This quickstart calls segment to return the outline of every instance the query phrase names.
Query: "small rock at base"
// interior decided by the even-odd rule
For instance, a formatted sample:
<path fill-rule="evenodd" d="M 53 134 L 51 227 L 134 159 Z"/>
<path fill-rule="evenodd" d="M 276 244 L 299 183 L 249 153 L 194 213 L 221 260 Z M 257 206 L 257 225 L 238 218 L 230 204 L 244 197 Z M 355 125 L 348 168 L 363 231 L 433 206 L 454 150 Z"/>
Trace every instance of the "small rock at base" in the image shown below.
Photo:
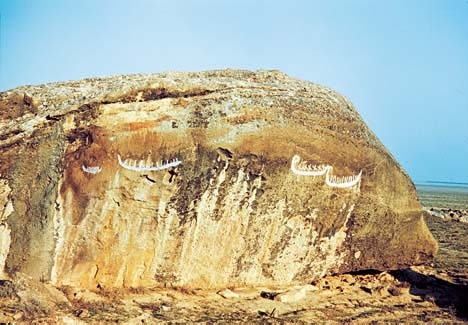
<path fill-rule="evenodd" d="M 274 300 L 282 302 L 290 303 L 291 302 L 295 302 L 305 298 L 306 296 L 306 289 L 307 288 L 303 287 L 302 288 L 289 290 L 276 296 L 275 296 Z"/>
<path fill-rule="evenodd" d="M 77 314 L 76 313 L 77 317 L 83 318 L 86 318 L 90 316 L 90 314 L 88 310 L 86 309 L 83 309 L 79 310 Z"/>
<path fill-rule="evenodd" d="M 224 289 L 226 290 L 219 291 L 218 294 L 224 298 L 228 299 L 235 298 L 239 298 L 239 295 L 236 293 L 228 289 Z"/>
<path fill-rule="evenodd" d="M 13 319 L 17 321 L 22 319 L 24 315 L 24 313 L 22 312 L 17 312 L 17 313 L 13 315 Z"/>
<path fill-rule="evenodd" d="M 161 307 L 162 311 L 167 312 L 171 310 L 171 307 L 166 305 L 161 305 Z"/>

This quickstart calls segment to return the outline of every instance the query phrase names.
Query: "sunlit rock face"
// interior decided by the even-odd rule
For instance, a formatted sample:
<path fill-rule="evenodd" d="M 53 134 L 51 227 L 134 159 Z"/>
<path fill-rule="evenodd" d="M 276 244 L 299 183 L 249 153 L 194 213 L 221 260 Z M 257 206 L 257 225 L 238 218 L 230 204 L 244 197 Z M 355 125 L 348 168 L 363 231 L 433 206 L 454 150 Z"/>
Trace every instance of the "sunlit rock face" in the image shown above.
<path fill-rule="evenodd" d="M 17 88 L 0 94 L 0 265 L 8 275 L 20 272 L 61 285 L 71 285 L 85 288 L 154 286 L 167 284 L 197 287 L 220 287 L 228 285 L 284 284 L 311 281 L 327 274 L 369 269 L 393 269 L 429 261 L 438 247 L 424 222 L 413 184 L 399 165 L 367 127 L 351 104 L 342 96 L 325 87 L 291 78 L 277 71 L 256 71 L 221 70 L 196 73 L 173 73 L 121 76 Z"/>

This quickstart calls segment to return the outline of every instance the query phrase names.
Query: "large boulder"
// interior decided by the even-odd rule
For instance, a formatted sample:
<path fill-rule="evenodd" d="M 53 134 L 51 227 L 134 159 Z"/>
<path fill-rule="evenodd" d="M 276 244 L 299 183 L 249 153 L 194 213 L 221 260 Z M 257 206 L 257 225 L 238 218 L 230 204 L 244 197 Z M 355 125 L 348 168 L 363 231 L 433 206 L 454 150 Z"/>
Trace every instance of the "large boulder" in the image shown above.
<path fill-rule="evenodd" d="M 289 77 L 277 71 L 258 71 L 220 70 L 194 73 L 141 74 L 21 87 L 0 94 L 0 265 L 9 276 L 19 272 L 60 285 L 71 285 L 85 288 L 154 286 L 168 284 L 192 287 L 220 287 L 228 285 L 263 285 L 308 282 L 328 274 L 370 269 L 384 270 L 401 268 L 430 261 L 438 248 L 426 226 L 413 184 L 405 172 L 367 126 L 349 101 L 331 89 Z"/>

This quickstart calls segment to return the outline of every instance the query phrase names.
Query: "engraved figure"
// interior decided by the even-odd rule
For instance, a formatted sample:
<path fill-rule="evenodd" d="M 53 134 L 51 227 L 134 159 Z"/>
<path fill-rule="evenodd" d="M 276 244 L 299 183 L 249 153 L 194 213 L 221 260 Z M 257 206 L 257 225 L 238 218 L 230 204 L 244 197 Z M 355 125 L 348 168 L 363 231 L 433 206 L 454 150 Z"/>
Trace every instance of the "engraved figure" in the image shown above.
<path fill-rule="evenodd" d="M 119 165 L 128 170 L 139 172 L 154 171 L 159 171 L 173 167 L 177 167 L 182 162 L 176 158 L 169 161 L 163 162 L 164 161 L 158 162 L 154 165 L 141 159 L 138 163 L 136 160 L 126 159 L 123 162 L 120 155 L 117 155 Z"/>

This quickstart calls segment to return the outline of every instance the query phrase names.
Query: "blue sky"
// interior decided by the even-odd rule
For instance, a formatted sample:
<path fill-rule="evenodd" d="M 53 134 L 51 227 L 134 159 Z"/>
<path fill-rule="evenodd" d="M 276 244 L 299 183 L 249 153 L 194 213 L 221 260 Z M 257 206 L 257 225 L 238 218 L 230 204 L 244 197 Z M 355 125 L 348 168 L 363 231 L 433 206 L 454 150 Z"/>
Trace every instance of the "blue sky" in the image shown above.
<path fill-rule="evenodd" d="M 364 0 L 283 0 L 223 0 L 109 1 L 87 0 L 76 1 L 0 0 L 1 27 L 0 34 L 0 91 L 23 85 L 136 72 L 159 72 L 171 70 L 193 71 L 222 68 L 278 69 L 292 76 L 328 86 L 349 97 L 368 124 L 416 182 L 430 180 L 468 182 L 468 0 L 398 0 L 386 1 Z"/>

